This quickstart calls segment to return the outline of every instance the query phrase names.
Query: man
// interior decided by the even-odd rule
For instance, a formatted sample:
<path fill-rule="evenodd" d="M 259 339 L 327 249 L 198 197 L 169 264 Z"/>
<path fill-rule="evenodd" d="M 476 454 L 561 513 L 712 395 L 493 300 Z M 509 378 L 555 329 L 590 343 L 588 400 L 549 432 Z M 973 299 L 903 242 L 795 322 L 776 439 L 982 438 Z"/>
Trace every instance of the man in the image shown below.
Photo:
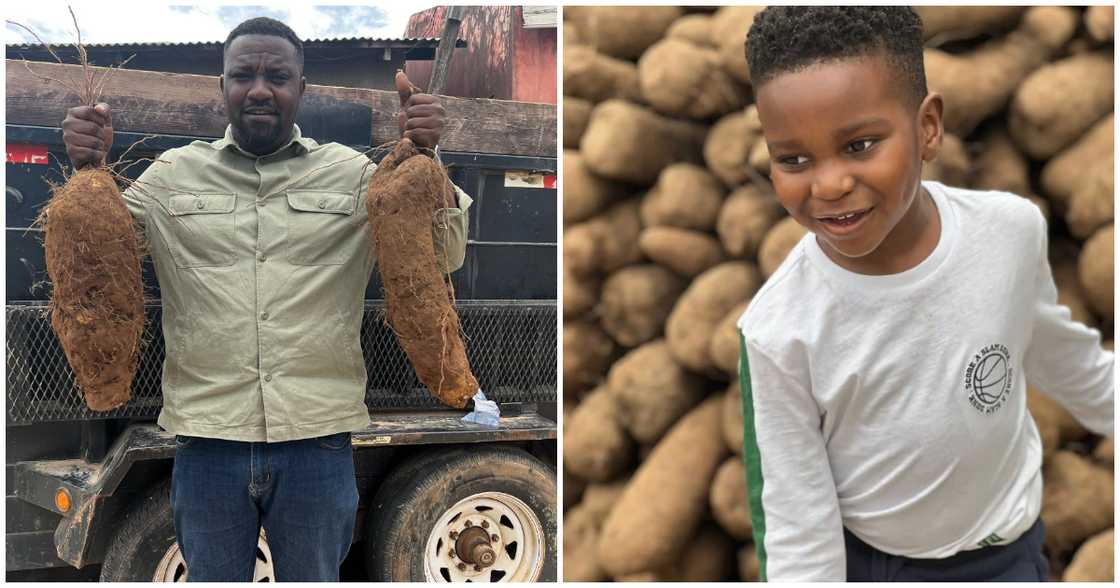
<path fill-rule="evenodd" d="M 364 293 L 376 258 L 368 234 L 365 197 L 374 166 L 362 154 L 337 144 L 318 145 L 294 124 L 305 86 L 302 43 L 289 27 L 270 18 L 255 18 L 239 24 L 225 40 L 220 85 L 230 122 L 223 139 L 165 151 L 124 193 L 131 214 L 146 237 L 162 291 L 163 326 L 167 352 L 163 375 L 164 405 L 157 422 L 176 436 L 177 450 L 172 479 L 171 499 L 176 533 L 192 581 L 252 580 L 258 532 L 263 524 L 273 556 L 276 578 L 283 581 L 335 581 L 352 538 L 358 500 L 349 433 L 369 424 L 364 398 L 366 375 L 359 339 Z M 71 108 L 62 126 L 68 154 L 75 168 L 103 163 L 113 141 L 109 105 Z M 438 145 L 445 110 L 434 96 L 410 93 L 408 80 L 400 73 L 401 133 L 429 152 Z M 448 184 L 446 209 L 433 219 L 433 237 L 452 271 L 463 265 L 469 196 Z"/>

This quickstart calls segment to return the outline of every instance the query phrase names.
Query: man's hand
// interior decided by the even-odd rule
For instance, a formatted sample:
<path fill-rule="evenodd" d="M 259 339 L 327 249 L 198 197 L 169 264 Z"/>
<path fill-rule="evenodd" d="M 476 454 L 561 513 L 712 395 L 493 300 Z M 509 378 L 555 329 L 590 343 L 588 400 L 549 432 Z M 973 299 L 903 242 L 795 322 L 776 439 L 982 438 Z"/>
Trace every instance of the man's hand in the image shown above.
<path fill-rule="evenodd" d="M 395 78 L 395 84 L 399 94 L 401 109 L 397 119 L 402 136 L 411 139 L 418 147 L 434 149 L 438 143 L 445 124 L 445 111 L 437 96 L 421 93 L 419 89 L 410 82 L 403 71 L 398 71 Z"/>
<path fill-rule="evenodd" d="M 108 104 L 100 103 L 94 106 L 81 106 L 68 109 L 66 117 L 62 123 L 63 138 L 67 153 L 75 169 L 81 169 L 88 166 L 103 166 L 113 142 L 113 130 L 110 110 Z"/>

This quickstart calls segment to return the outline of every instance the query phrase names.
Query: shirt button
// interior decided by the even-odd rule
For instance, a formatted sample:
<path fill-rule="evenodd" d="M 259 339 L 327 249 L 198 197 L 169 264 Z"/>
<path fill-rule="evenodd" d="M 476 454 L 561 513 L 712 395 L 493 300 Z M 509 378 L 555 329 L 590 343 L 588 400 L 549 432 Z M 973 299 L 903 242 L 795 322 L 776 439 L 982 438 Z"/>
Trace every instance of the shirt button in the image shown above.
<path fill-rule="evenodd" d="M 256 202 L 256 206 L 259 207 L 263 207 L 265 204 L 264 200 L 257 200 Z"/>
<path fill-rule="evenodd" d="M 266 382 L 270 382 L 272 380 L 272 376 L 270 374 L 266 374 L 264 377 L 264 379 Z"/>
<path fill-rule="evenodd" d="M 267 260 L 267 256 L 265 254 L 261 253 L 260 253 L 258 257 L 258 261 L 263 262 Z"/>
<path fill-rule="evenodd" d="M 267 312 L 263 312 L 262 314 L 261 312 L 260 318 L 263 320 L 267 320 L 269 317 L 269 313 Z"/>
<path fill-rule="evenodd" d="M 196 208 L 200 210 L 204 209 L 205 205 L 203 201 L 199 200 L 197 201 L 196 202 Z"/>
<path fill-rule="evenodd" d="M 326 207 L 326 200 L 324 199 L 320 199 L 317 204 L 318 204 L 318 208 L 323 209 Z"/>

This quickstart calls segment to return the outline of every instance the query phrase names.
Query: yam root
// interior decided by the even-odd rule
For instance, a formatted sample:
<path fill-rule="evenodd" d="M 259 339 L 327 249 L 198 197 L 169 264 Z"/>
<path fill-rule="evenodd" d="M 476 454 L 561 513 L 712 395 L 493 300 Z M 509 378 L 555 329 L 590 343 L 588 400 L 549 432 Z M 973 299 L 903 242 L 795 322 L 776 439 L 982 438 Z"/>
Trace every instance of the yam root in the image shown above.
<path fill-rule="evenodd" d="M 934 160 L 923 166 L 922 179 L 941 182 L 953 186 L 961 186 L 966 183 L 970 172 L 970 163 L 968 154 L 962 141 L 956 136 L 950 133 L 944 133 L 942 144 L 937 156 Z"/>
<path fill-rule="evenodd" d="M 741 185 L 751 177 L 747 169 L 750 164 L 750 156 L 756 142 L 761 139 L 761 124 L 759 120 L 756 107 L 752 106 L 741 111 L 729 114 L 718 120 L 712 127 L 703 146 L 703 155 L 709 169 L 727 185 L 732 187 Z"/>
<path fill-rule="evenodd" d="M 1005 128 L 998 126 L 986 131 L 981 138 L 983 148 L 973 163 L 970 184 L 974 189 L 1004 191 L 1025 196 L 1031 191 L 1029 173 L 1029 162 L 1012 141 Z"/>
<path fill-rule="evenodd" d="M 598 214 L 614 203 L 620 201 L 630 194 L 631 190 L 625 185 L 597 176 L 586 166 L 579 151 L 565 150 L 563 163 L 564 179 L 563 200 L 563 220 L 566 225 L 584 221 Z"/>
<path fill-rule="evenodd" d="M 582 44 L 564 48 L 563 87 L 565 95 L 573 96 L 597 103 L 614 98 L 636 101 L 641 101 L 641 94 L 637 66 L 633 63 L 601 54 L 591 47 Z"/>
<path fill-rule="evenodd" d="M 653 226 L 643 230 L 639 240 L 639 246 L 643 254 L 651 260 L 682 276 L 693 277 L 722 262 L 724 258 L 719 242 L 708 233 L 666 226 Z"/>
<path fill-rule="evenodd" d="M 731 456 L 721 465 L 714 478 L 710 492 L 710 505 L 713 516 L 725 532 L 740 541 L 750 540 L 752 534 L 752 524 L 748 501 L 746 471 L 740 457 Z"/>
<path fill-rule="evenodd" d="M 698 46 L 714 46 L 715 42 L 712 31 L 712 16 L 707 14 L 689 14 L 676 19 L 666 32 L 665 38 L 684 40 Z"/>
<path fill-rule="evenodd" d="M 669 6 L 599 6 L 592 10 L 582 9 L 573 13 L 574 20 L 578 23 L 584 41 L 601 52 L 622 59 L 636 60 L 653 44 L 662 38 L 666 31 L 683 13 L 682 8 Z M 565 13 L 571 8 L 566 6 Z"/>
<path fill-rule="evenodd" d="M 1113 523 L 1113 472 L 1092 464 L 1089 460 L 1069 451 L 1058 451 L 1047 460 L 1043 473 L 1045 481 L 1041 517 L 1046 527 L 1046 543 L 1051 557 L 1064 558 L 1087 538 L 1111 527 Z"/>
<path fill-rule="evenodd" d="M 1114 438 L 1103 438 L 1094 450 L 1093 454 L 1093 458 L 1108 468 L 1112 469 L 1114 462 Z"/>
<path fill-rule="evenodd" d="M 1098 122 L 1075 143 L 1048 161 L 1043 168 L 1040 180 L 1043 191 L 1059 214 L 1064 214 L 1074 193 L 1084 179 L 1086 170 L 1106 162 L 1112 163 L 1114 155 L 1114 115 L 1110 114 Z"/>
<path fill-rule="evenodd" d="M 699 46 L 684 40 L 667 38 L 651 46 L 643 55 L 638 63 L 640 85 L 643 97 L 655 109 L 667 115 L 703 119 L 721 115 L 743 106 L 747 96 L 745 89 L 722 68 L 720 54 L 715 50 Z"/>
<path fill-rule="evenodd" d="M 679 555 L 671 564 L 655 573 L 656 581 L 663 582 L 718 582 L 726 579 L 734 565 L 735 547 L 730 537 L 714 525 L 706 524 L 687 542 Z"/>
<path fill-rule="evenodd" d="M 1078 441 L 1087 436 L 1088 432 L 1068 411 L 1057 402 L 1048 396 L 1028 387 L 1027 403 L 1029 411 L 1039 425 L 1040 431 L 1045 427 L 1049 429 L 1051 424 L 1058 438 L 1052 444 L 1056 447 L 1072 441 Z"/>
<path fill-rule="evenodd" d="M 595 324 L 583 321 L 565 321 L 563 328 L 563 357 L 564 395 L 575 394 L 597 385 L 605 375 L 616 350 L 615 342 Z"/>
<path fill-rule="evenodd" d="M 692 408 L 703 397 L 704 389 L 701 379 L 685 370 L 673 357 L 665 341 L 659 339 L 636 348 L 617 361 L 611 368 L 608 377 L 608 385 L 619 409 L 619 418 L 634 439 L 642 443 L 655 443 L 678 419 Z"/>
<path fill-rule="evenodd" d="M 54 190 L 43 216 L 46 268 L 52 284 L 50 308 L 52 328 L 57 336 L 88 407 L 95 411 L 108 411 L 126 404 L 131 396 L 131 386 L 138 364 L 140 341 L 144 326 L 144 300 L 141 267 L 141 245 L 130 214 L 113 177 L 106 170 L 89 168 L 77 171 L 61 186 Z"/>
<path fill-rule="evenodd" d="M 784 215 L 783 209 L 774 195 L 753 185 L 746 185 L 737 189 L 726 199 L 717 219 L 716 229 L 725 250 L 731 257 L 755 257 L 766 234 Z"/>
<path fill-rule="evenodd" d="M 633 347 L 646 342 L 661 334 L 666 318 L 685 286 L 684 280 L 666 268 L 653 264 L 641 264 L 620 269 L 604 281 L 599 311 L 602 328 L 623 347 Z"/>
<path fill-rule="evenodd" d="M 921 19 L 924 38 L 932 45 L 939 45 L 949 41 L 975 38 L 987 34 L 1004 32 L 1015 27 L 1026 8 L 1014 6 L 916 6 L 914 10 Z"/>
<path fill-rule="evenodd" d="M 1009 129 L 1017 144 L 1031 157 L 1038 160 L 1049 158 L 1075 141 L 1096 122 L 1112 110 L 1114 94 L 1113 83 L 1113 64 L 1111 53 L 1098 52 L 1071 56 L 1042 67 L 1028 76 L 1016 91 L 1009 110 Z"/>
<path fill-rule="evenodd" d="M 460 324 L 431 235 L 431 221 L 437 210 L 443 207 L 448 179 L 442 167 L 431 158 L 421 155 L 411 140 L 404 138 L 376 169 L 371 179 L 367 201 L 372 238 L 377 256 L 377 265 L 385 294 L 387 319 L 421 382 L 446 405 L 462 409 L 479 389 L 478 381 L 471 372 L 462 338 Z"/>
<path fill-rule="evenodd" d="M 593 105 L 590 101 L 572 96 L 564 96 L 563 101 L 563 124 L 564 134 L 563 145 L 565 149 L 578 149 L 580 141 L 588 123 Z M 569 154 L 565 152 L 565 163 Z"/>
<path fill-rule="evenodd" d="M 679 546 L 693 536 L 700 524 L 708 503 L 708 493 L 713 475 L 728 453 L 719 431 L 721 398 L 712 398 L 705 401 L 682 418 L 657 445 L 636 472 L 604 524 L 598 546 L 599 561 L 612 577 L 658 569 L 669 564 L 678 553 Z M 681 463 L 688 463 L 688 476 L 681 476 Z"/>
<path fill-rule="evenodd" d="M 658 177 L 657 182 L 642 199 L 641 214 L 643 225 L 648 227 L 662 225 L 704 231 L 714 228 L 727 190 L 720 181 L 703 167 L 689 163 L 677 163 L 667 166 Z"/>
<path fill-rule="evenodd" d="M 1114 578 L 1114 569 L 1115 545 L 1114 529 L 1110 529 L 1087 540 L 1077 551 L 1062 577 L 1063 582 L 1112 582 Z"/>
<path fill-rule="evenodd" d="M 709 346 L 709 352 L 714 365 L 725 373 L 733 377 L 738 373 L 739 349 L 739 331 L 737 325 L 738 319 L 746 310 L 749 304 L 749 299 L 736 305 L 718 322 Z"/>
<path fill-rule="evenodd" d="M 597 273 L 607 273 L 641 260 L 641 252 L 637 245 L 641 227 L 639 212 L 639 202 L 634 198 L 613 205 L 603 213 L 584 222 L 572 226 L 565 230 L 563 237 L 564 262 L 574 274 L 584 276 Z"/>
<path fill-rule="evenodd" d="M 642 185 L 653 184 L 663 168 L 675 162 L 682 161 L 699 163 L 701 149 L 707 133 L 706 127 L 694 123 L 663 117 L 650 110 L 623 100 L 608 100 L 598 105 L 592 112 L 590 122 L 582 140 L 580 150 L 588 167 L 595 173 L 606 178 Z"/>
<path fill-rule="evenodd" d="M 1066 219 L 1072 234 L 1083 239 L 1088 237 L 1101 227 L 1114 221 L 1114 173 L 1112 161 L 1101 161 L 1087 171 L 1085 176 L 1071 197 Z"/>
<path fill-rule="evenodd" d="M 764 276 L 768 278 L 775 272 L 795 246 L 808 231 L 795 221 L 793 217 L 785 217 L 774 226 L 766 235 L 759 249 L 759 265 Z"/>
<path fill-rule="evenodd" d="M 565 319 L 577 318 L 586 314 L 592 310 L 599 300 L 600 280 L 597 276 L 580 276 L 573 273 L 564 264 L 563 269 L 563 282 L 564 286 L 563 297 L 563 312 Z"/>
<path fill-rule="evenodd" d="M 573 474 L 587 481 L 607 481 L 619 475 L 628 467 L 634 456 L 634 444 L 620 423 L 617 404 L 606 387 L 600 386 L 586 396 L 575 409 L 565 431 L 563 442 L 565 457 L 565 467 Z"/>
<path fill-rule="evenodd" d="M 1111 41 L 1114 36 L 1114 7 L 1105 5 L 1088 6 L 1085 12 L 1084 19 L 1085 27 L 1090 37 L 1095 41 L 1099 43 L 1103 43 Z"/>
<path fill-rule="evenodd" d="M 607 574 L 599 564 L 596 556 L 602 520 L 581 504 L 573 507 L 564 514 L 564 528 L 562 549 L 564 554 L 564 580 L 571 582 L 598 582 L 608 579 Z"/>
<path fill-rule="evenodd" d="M 761 284 L 761 278 L 755 265 L 748 262 L 737 261 L 720 264 L 697 277 L 679 299 L 666 324 L 666 337 L 670 349 L 679 362 L 686 367 L 700 373 L 710 372 L 715 369 L 709 351 L 710 342 L 718 324 L 733 307 L 751 297 Z"/>
<path fill-rule="evenodd" d="M 749 30 L 757 14 L 763 10 L 765 6 L 723 6 L 712 17 L 712 34 L 715 41 L 720 47 L 724 69 L 743 84 L 750 84 L 750 73 L 745 48 Z"/>
<path fill-rule="evenodd" d="M 1091 307 L 1096 314 L 1110 322 L 1114 319 L 1114 225 L 1110 224 L 1100 229 L 1089 238 L 1082 249 L 1079 260 L 1079 277 L 1082 288 Z"/>

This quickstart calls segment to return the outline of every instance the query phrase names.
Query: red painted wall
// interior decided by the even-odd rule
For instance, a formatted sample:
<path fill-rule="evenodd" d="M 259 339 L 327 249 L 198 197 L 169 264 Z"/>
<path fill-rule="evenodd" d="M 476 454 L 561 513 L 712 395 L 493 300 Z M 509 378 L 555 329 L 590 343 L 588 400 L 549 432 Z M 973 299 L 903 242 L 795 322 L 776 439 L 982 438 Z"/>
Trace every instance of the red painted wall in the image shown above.
<path fill-rule="evenodd" d="M 556 28 L 526 30 L 522 26 L 521 8 L 517 6 L 472 6 L 465 9 L 459 35 L 469 46 L 455 50 L 444 95 L 488 98 L 556 104 Z M 404 33 L 405 37 L 440 37 L 448 7 L 440 6 L 412 15 Z M 405 70 L 414 84 L 426 89 L 431 77 L 432 61 L 407 61 Z"/>

